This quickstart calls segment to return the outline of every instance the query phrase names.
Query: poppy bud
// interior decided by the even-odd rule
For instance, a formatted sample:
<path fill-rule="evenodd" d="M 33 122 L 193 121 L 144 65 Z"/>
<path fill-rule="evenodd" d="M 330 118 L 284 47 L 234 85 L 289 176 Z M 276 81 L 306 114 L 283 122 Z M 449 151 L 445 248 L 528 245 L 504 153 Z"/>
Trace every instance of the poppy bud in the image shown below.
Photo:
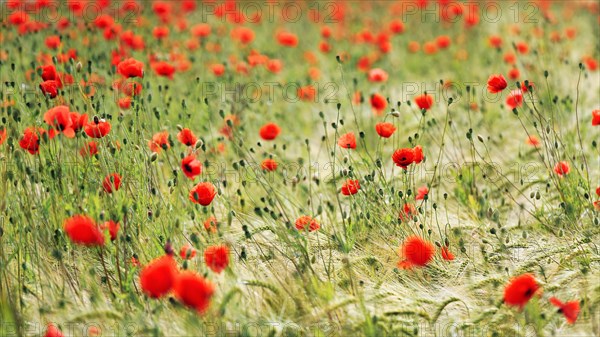
<path fill-rule="evenodd" d="M 156 152 L 152 152 L 152 154 L 150 156 L 150 161 L 153 162 L 157 159 L 157 155 L 158 156 Z"/>
<path fill-rule="evenodd" d="M 178 125 L 176 126 L 179 131 L 182 131 L 183 129 L 183 128 L 180 124 L 176 124 Z"/>
<path fill-rule="evenodd" d="M 77 72 L 81 72 L 83 66 L 82 66 L 81 62 L 78 62 L 75 66 L 75 68 Z"/>
<path fill-rule="evenodd" d="M 400 117 L 400 113 L 398 111 L 394 111 L 390 113 L 391 115 L 397 118 Z"/>
<path fill-rule="evenodd" d="M 170 241 L 171 240 L 167 240 L 167 241 L 164 246 L 164 250 L 167 255 L 173 255 L 174 253 L 173 247 Z"/>

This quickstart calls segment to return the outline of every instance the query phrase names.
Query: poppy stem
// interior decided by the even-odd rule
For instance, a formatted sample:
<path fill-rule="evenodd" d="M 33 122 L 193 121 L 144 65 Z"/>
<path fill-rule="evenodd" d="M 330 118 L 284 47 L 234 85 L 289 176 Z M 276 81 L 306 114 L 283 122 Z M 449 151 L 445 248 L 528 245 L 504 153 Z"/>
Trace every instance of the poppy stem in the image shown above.
<path fill-rule="evenodd" d="M 101 261 L 102 266 L 105 274 L 106 281 L 107 283 L 112 296 L 114 297 L 115 296 L 110 280 L 106 266 L 103 251 L 104 253 L 104 247 L 100 248 L 100 253 L 99 253 Z"/>
<path fill-rule="evenodd" d="M 117 272 L 121 293 L 123 290 L 123 285 L 122 281 L 121 270 L 119 260 L 119 249 L 118 244 L 115 249 L 115 252 L 116 256 L 115 255 Z"/>

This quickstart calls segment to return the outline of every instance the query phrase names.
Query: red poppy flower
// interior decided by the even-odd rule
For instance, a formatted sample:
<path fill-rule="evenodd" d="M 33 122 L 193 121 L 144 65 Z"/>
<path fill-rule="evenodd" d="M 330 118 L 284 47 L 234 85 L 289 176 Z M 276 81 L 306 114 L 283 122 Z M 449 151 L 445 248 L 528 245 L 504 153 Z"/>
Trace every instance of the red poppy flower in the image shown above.
<path fill-rule="evenodd" d="M 351 149 L 355 149 L 357 145 L 356 143 L 356 139 L 354 133 L 350 132 L 340 136 L 338 140 L 338 145 L 343 148 Z"/>
<path fill-rule="evenodd" d="M 269 59 L 266 64 L 266 68 L 272 73 L 279 73 L 283 67 L 283 63 L 281 60 L 277 59 Z"/>
<path fill-rule="evenodd" d="M 144 65 L 142 62 L 138 61 L 133 58 L 129 58 L 120 62 L 117 67 L 117 72 L 126 78 L 143 77 L 143 69 Z"/>
<path fill-rule="evenodd" d="M 275 160 L 268 158 L 266 160 L 265 158 L 261 164 L 261 168 L 264 170 L 269 171 L 274 171 L 277 169 L 278 165 L 278 164 Z"/>
<path fill-rule="evenodd" d="M 539 147 L 540 145 L 540 141 L 537 136 L 533 135 L 530 135 L 527 139 L 526 143 L 534 147 Z"/>
<path fill-rule="evenodd" d="M 432 55 L 438 52 L 438 48 L 435 42 L 431 42 L 431 41 L 423 44 L 423 51 L 427 54 Z"/>
<path fill-rule="evenodd" d="M 194 258 L 196 255 L 196 250 L 189 244 L 185 244 L 180 250 L 180 257 L 185 260 L 188 260 Z"/>
<path fill-rule="evenodd" d="M 30 20 L 29 16 L 26 12 L 21 10 L 19 10 L 12 12 L 7 18 L 8 22 L 15 26 L 22 26 Z"/>
<path fill-rule="evenodd" d="M 319 50 L 324 53 L 329 53 L 331 51 L 331 47 L 329 43 L 325 41 L 321 41 L 319 45 Z"/>
<path fill-rule="evenodd" d="M 208 308 L 210 306 L 210 302 L 215 290 L 215 286 L 212 283 L 201 276 L 191 271 L 182 271 L 176 278 L 173 291 L 176 297 L 185 305 L 196 310 L 199 314 L 203 314 Z"/>
<path fill-rule="evenodd" d="M 197 138 L 191 130 L 187 128 L 184 128 L 178 133 L 177 138 L 181 143 L 187 146 L 192 146 L 196 144 L 197 140 Z"/>
<path fill-rule="evenodd" d="M 119 228 L 120 230 L 120 225 L 116 222 L 112 220 L 109 220 L 101 225 L 101 229 L 104 230 L 108 230 L 110 237 L 111 241 L 113 241 L 117 239 Z"/>
<path fill-rule="evenodd" d="M 54 65 L 43 65 L 39 67 L 39 68 L 41 72 L 41 76 L 44 81 L 54 80 L 59 81 L 58 75 L 56 69 Z"/>
<path fill-rule="evenodd" d="M 266 123 L 259 131 L 260 137 L 265 140 L 274 140 L 279 134 L 281 130 L 280 129 L 278 125 L 274 123 Z"/>
<path fill-rule="evenodd" d="M 203 37 L 207 37 L 211 32 L 211 26 L 208 24 L 204 23 L 200 23 L 191 27 L 191 31 L 192 35 L 202 38 Z"/>
<path fill-rule="evenodd" d="M 165 26 L 160 26 L 153 28 L 152 35 L 157 39 L 163 39 L 169 36 L 169 32 L 170 32 L 169 28 Z"/>
<path fill-rule="evenodd" d="M 521 91 L 525 93 L 530 91 L 529 90 L 530 86 L 532 90 L 536 87 L 535 86 L 533 82 L 529 81 L 528 82 L 526 86 L 525 80 L 521 85 Z"/>
<path fill-rule="evenodd" d="M 77 112 L 72 112 L 74 111 L 70 112 L 70 118 L 72 122 L 72 128 L 73 128 L 75 132 L 82 130 L 85 125 L 87 124 L 88 120 L 88 115 L 86 114 L 80 114 Z"/>
<path fill-rule="evenodd" d="M 533 275 L 529 274 L 524 274 L 513 278 L 510 280 L 504 291 L 504 302 L 508 305 L 513 306 L 517 306 L 523 308 L 532 297 L 537 293 L 540 288 L 538 284 Z"/>
<path fill-rule="evenodd" d="M 215 76 L 219 77 L 223 75 L 225 72 L 225 66 L 222 64 L 218 63 L 216 64 L 212 64 L 211 66 L 211 70 Z"/>
<path fill-rule="evenodd" d="M 183 158 L 181 163 L 181 167 L 184 173 L 189 179 L 193 179 L 197 176 L 201 174 L 202 170 L 202 165 L 200 161 L 198 161 L 194 155 L 188 155 L 187 157 Z"/>
<path fill-rule="evenodd" d="M 308 226 L 309 231 L 312 232 L 317 230 L 320 228 L 320 224 L 314 219 L 309 216 L 301 216 L 295 221 L 295 225 L 296 229 L 300 231 L 304 231 L 307 227 Z"/>
<path fill-rule="evenodd" d="M 396 128 L 392 123 L 384 122 L 382 123 L 377 123 L 375 127 L 376 131 L 380 137 L 387 138 L 391 137 L 396 130 Z"/>
<path fill-rule="evenodd" d="M 158 61 L 160 62 L 155 62 L 152 66 L 153 69 L 157 75 L 169 78 L 169 79 L 173 79 L 173 75 L 175 71 L 176 70 L 174 66 L 168 63 L 163 61 Z"/>
<path fill-rule="evenodd" d="M 379 114 L 384 110 L 386 109 L 387 105 L 387 101 L 384 96 L 376 93 L 372 95 L 371 94 L 370 101 L 371 107 Z"/>
<path fill-rule="evenodd" d="M 570 170 L 570 167 L 567 161 L 561 161 L 557 163 L 554 168 L 554 172 L 560 177 L 561 177 L 568 174 Z"/>
<path fill-rule="evenodd" d="M 517 68 L 513 68 L 509 71 L 508 75 L 511 80 L 517 80 L 520 76 L 520 72 Z"/>
<path fill-rule="evenodd" d="M 171 255 L 165 255 L 152 261 L 141 270 L 140 275 L 140 284 L 143 292 L 148 296 L 152 298 L 159 298 L 169 293 L 173 288 L 178 273 L 177 264 Z"/>
<path fill-rule="evenodd" d="M 140 94 L 143 88 L 142 84 L 132 80 L 129 81 L 125 82 L 114 81 L 116 82 L 114 83 L 113 84 L 113 88 L 117 89 L 121 91 L 126 95 L 130 97 L 141 95 Z"/>
<path fill-rule="evenodd" d="M 52 36 L 48 36 L 45 41 L 46 46 L 51 49 L 56 49 L 60 46 L 61 42 L 60 37 L 56 35 L 50 35 Z"/>
<path fill-rule="evenodd" d="M 451 261 L 455 259 L 455 255 L 451 252 L 447 246 L 443 246 L 440 250 L 442 257 L 444 260 Z"/>
<path fill-rule="evenodd" d="M 247 44 L 253 41 L 255 37 L 255 35 L 254 31 L 249 28 L 245 27 L 237 27 L 231 30 L 231 37 L 235 40 L 236 40 L 243 44 Z"/>
<path fill-rule="evenodd" d="M 410 41 L 408 45 L 408 48 L 409 52 L 413 53 L 417 53 L 420 49 L 420 44 L 418 42 L 414 41 Z"/>
<path fill-rule="evenodd" d="M 382 69 L 378 68 L 374 68 L 369 71 L 367 76 L 369 81 L 372 82 L 383 82 L 387 81 L 388 77 L 388 74 Z"/>
<path fill-rule="evenodd" d="M 595 191 L 597 196 L 599 196 L 600 198 L 600 186 L 598 187 L 597 187 L 596 191 Z"/>
<path fill-rule="evenodd" d="M 414 159 L 414 163 L 416 164 L 420 164 L 423 161 L 424 157 L 422 147 L 419 145 L 418 145 L 413 148 Z"/>
<path fill-rule="evenodd" d="M 7 138 L 7 130 L 3 128 L 0 128 L 0 145 L 2 145 L 5 141 Z"/>
<path fill-rule="evenodd" d="M 63 225 L 64 230 L 67 234 L 72 242 L 88 246 L 100 246 L 104 245 L 104 236 L 102 232 L 96 224 L 93 219 L 82 215 L 75 215 L 75 216 L 68 218 Z"/>
<path fill-rule="evenodd" d="M 90 141 L 85 145 L 81 148 L 79 152 L 82 157 L 90 157 L 95 156 L 98 152 L 97 143 L 93 141 Z"/>
<path fill-rule="evenodd" d="M 314 88 L 311 84 L 306 86 L 300 87 L 297 92 L 298 97 L 300 100 L 307 101 L 315 101 L 317 92 L 316 91 L 315 86 Z"/>
<path fill-rule="evenodd" d="M 446 35 L 441 35 L 443 36 L 438 36 L 436 39 L 436 43 L 437 47 L 441 49 L 445 49 L 449 47 L 451 43 L 451 41 L 450 37 Z"/>
<path fill-rule="evenodd" d="M 491 46 L 495 48 L 500 48 L 502 45 L 503 40 L 502 39 L 500 36 L 495 36 L 495 35 L 489 37 L 488 41 L 490 45 Z"/>
<path fill-rule="evenodd" d="M 523 98 L 521 90 L 514 90 L 512 91 L 511 91 L 506 100 L 507 105 L 511 110 L 522 106 L 523 102 Z"/>
<path fill-rule="evenodd" d="M 357 193 L 360 188 L 360 185 L 358 180 L 347 179 L 345 183 L 342 185 L 341 192 L 344 195 L 353 195 Z"/>
<path fill-rule="evenodd" d="M 504 55 L 504 59 L 505 63 L 510 64 L 515 64 L 516 62 L 516 58 L 515 54 L 511 53 L 512 52 L 508 52 Z"/>
<path fill-rule="evenodd" d="M 417 191 L 417 194 L 415 198 L 417 200 L 424 200 L 425 196 L 428 195 L 429 191 L 428 187 L 426 186 L 422 186 L 424 187 L 420 187 Z"/>
<path fill-rule="evenodd" d="M 212 201 L 217 194 L 215 186 L 209 182 L 201 182 L 192 189 L 189 194 L 189 199 L 193 202 L 199 204 L 203 206 L 208 206 Z"/>
<path fill-rule="evenodd" d="M 507 84 L 506 80 L 503 75 L 499 74 L 495 74 L 490 76 L 487 83 L 487 88 L 490 93 L 496 93 L 500 92 L 506 88 L 508 84 Z"/>
<path fill-rule="evenodd" d="M 117 103 L 120 109 L 126 110 L 130 108 L 132 103 L 131 99 L 132 98 L 127 96 L 127 97 L 120 98 Z"/>
<path fill-rule="evenodd" d="M 44 120 L 48 125 L 61 132 L 68 138 L 72 138 L 76 135 L 73 126 L 73 122 L 69 111 L 69 107 L 62 105 L 49 109 L 44 115 Z"/>
<path fill-rule="evenodd" d="M 161 149 L 165 149 L 165 150 L 170 148 L 169 138 L 169 134 L 167 131 L 163 131 L 157 133 L 153 135 L 152 140 L 149 141 L 149 147 L 152 152 L 160 153 Z"/>
<path fill-rule="evenodd" d="M 281 32 L 276 35 L 278 41 L 280 45 L 288 47 L 293 47 L 297 46 L 298 42 L 298 38 L 295 34 L 287 32 Z"/>
<path fill-rule="evenodd" d="M 62 333 L 58 327 L 51 323 L 50 323 L 47 325 L 46 332 L 44 335 L 44 337 L 64 337 L 63 333 Z"/>
<path fill-rule="evenodd" d="M 409 203 L 405 203 L 402 208 L 402 209 L 399 213 L 399 218 L 402 222 L 406 222 L 410 221 L 413 217 L 413 215 L 416 211 L 415 207 L 414 205 Z"/>
<path fill-rule="evenodd" d="M 529 50 L 529 46 L 524 42 L 520 42 L 516 44 L 516 47 L 519 52 L 519 53 L 523 54 L 527 54 Z"/>
<path fill-rule="evenodd" d="M 48 81 L 41 82 L 39 86 L 41 90 L 44 95 L 49 97 L 50 98 L 55 98 L 58 94 L 58 82 L 54 80 L 48 80 Z"/>
<path fill-rule="evenodd" d="M 19 142 L 20 147 L 25 150 L 26 150 L 31 154 L 35 154 L 39 153 L 40 137 L 46 132 L 40 128 L 36 129 L 35 127 L 29 127 L 24 130 L 23 135 Z"/>
<path fill-rule="evenodd" d="M 206 230 L 213 233 L 216 233 L 218 228 L 218 220 L 213 216 L 210 217 L 204 221 L 203 225 L 205 229 Z"/>
<path fill-rule="evenodd" d="M 406 260 L 408 262 L 413 265 L 422 267 L 427 265 L 432 259 L 434 254 L 435 248 L 430 242 L 426 241 L 419 237 L 415 236 L 409 236 L 405 241 L 402 247 L 402 253 Z"/>
<path fill-rule="evenodd" d="M 204 253 L 205 262 L 212 271 L 216 273 L 221 273 L 229 264 L 229 248 L 223 244 L 218 246 L 211 246 L 207 247 Z"/>
<path fill-rule="evenodd" d="M 415 102 L 420 109 L 422 110 L 426 110 L 430 109 L 433 104 L 433 100 L 432 96 L 425 94 L 415 97 Z"/>
<path fill-rule="evenodd" d="M 121 185 L 121 181 L 122 179 L 120 175 L 116 173 L 113 173 L 106 176 L 103 181 L 103 188 L 106 193 L 112 193 L 119 190 L 119 189 Z"/>
<path fill-rule="evenodd" d="M 594 71 L 598 69 L 598 63 L 594 58 L 590 57 L 586 57 L 583 61 L 586 63 L 586 67 L 591 71 Z"/>
<path fill-rule="evenodd" d="M 404 33 L 404 25 L 402 21 L 398 20 L 393 20 L 389 25 L 390 31 L 395 34 L 401 34 L 403 31 Z"/>
<path fill-rule="evenodd" d="M 102 14 L 95 18 L 94 23 L 95 26 L 100 29 L 105 29 L 113 26 L 114 22 L 114 21 L 113 17 L 107 14 Z"/>
<path fill-rule="evenodd" d="M 396 150 L 393 154 L 392 157 L 393 162 L 398 166 L 406 170 L 408 166 L 414 162 L 415 160 L 415 152 L 413 149 L 409 148 L 404 148 Z"/>
<path fill-rule="evenodd" d="M 569 324 L 574 324 L 578 317 L 580 310 L 580 305 L 579 301 L 571 301 L 564 303 L 552 296 L 550 299 L 551 304 L 559 308 L 558 312 L 563 314 Z"/>
<path fill-rule="evenodd" d="M 105 136 L 110 132 L 111 128 L 111 124 L 107 121 L 102 120 L 95 117 L 92 121 L 87 123 L 84 127 L 84 130 L 87 135 L 92 138 L 101 138 Z"/>
<path fill-rule="evenodd" d="M 592 113 L 592 126 L 596 126 L 600 125 L 600 109 L 598 110 L 593 110 Z"/>

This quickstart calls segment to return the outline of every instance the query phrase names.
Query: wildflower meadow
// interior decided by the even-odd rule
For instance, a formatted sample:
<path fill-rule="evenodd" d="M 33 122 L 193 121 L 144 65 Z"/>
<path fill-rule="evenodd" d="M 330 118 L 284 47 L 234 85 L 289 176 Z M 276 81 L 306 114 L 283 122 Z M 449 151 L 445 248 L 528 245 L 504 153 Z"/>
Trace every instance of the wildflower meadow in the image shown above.
<path fill-rule="evenodd" d="M 303 336 L 524 337 L 529 336 L 600 337 L 600 2 L 596 0 L 389 0 L 385 1 L 223 0 L 0 0 L 0 336 Z"/>

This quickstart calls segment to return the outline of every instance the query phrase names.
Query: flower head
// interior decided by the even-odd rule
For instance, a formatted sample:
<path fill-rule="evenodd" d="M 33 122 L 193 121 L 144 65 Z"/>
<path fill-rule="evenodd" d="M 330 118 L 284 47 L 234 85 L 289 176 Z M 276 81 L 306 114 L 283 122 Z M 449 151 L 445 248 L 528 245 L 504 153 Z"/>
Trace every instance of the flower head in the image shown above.
<path fill-rule="evenodd" d="M 201 276 L 191 271 L 183 271 L 177 275 L 173 290 L 176 297 L 180 301 L 185 305 L 196 310 L 199 314 L 203 314 L 207 310 L 210 305 L 210 302 L 215 290 L 215 285 Z"/>
<path fill-rule="evenodd" d="M 159 298 L 169 293 L 173 288 L 178 271 L 176 263 L 171 255 L 165 255 L 152 261 L 141 270 L 140 275 L 140 282 L 143 292 L 148 296 L 152 298 Z"/>
<path fill-rule="evenodd" d="M 417 236 L 411 236 L 406 239 L 402 247 L 402 254 L 406 260 L 408 262 L 412 265 L 421 267 L 425 266 L 432 260 L 435 249 L 433 245 L 429 242 Z"/>
<path fill-rule="evenodd" d="M 517 306 L 523 308 L 532 297 L 537 293 L 540 288 L 538 284 L 533 275 L 529 274 L 524 274 L 513 278 L 510 280 L 504 291 L 504 302 L 511 306 Z"/>
<path fill-rule="evenodd" d="M 216 188 L 209 182 L 202 182 L 198 184 L 190 191 L 189 198 L 192 202 L 199 204 L 203 206 L 208 206 L 212 201 L 217 194 Z"/>
<path fill-rule="evenodd" d="M 104 236 L 98 225 L 89 217 L 82 215 L 75 215 L 75 216 L 68 218 L 63 225 L 64 230 L 67 234 L 72 242 L 87 246 L 100 246 L 104 245 Z"/>
<path fill-rule="evenodd" d="M 206 248 L 204 254 L 205 262 L 212 271 L 216 273 L 221 273 L 229 264 L 229 248 L 223 244 L 218 246 L 210 246 Z"/>

